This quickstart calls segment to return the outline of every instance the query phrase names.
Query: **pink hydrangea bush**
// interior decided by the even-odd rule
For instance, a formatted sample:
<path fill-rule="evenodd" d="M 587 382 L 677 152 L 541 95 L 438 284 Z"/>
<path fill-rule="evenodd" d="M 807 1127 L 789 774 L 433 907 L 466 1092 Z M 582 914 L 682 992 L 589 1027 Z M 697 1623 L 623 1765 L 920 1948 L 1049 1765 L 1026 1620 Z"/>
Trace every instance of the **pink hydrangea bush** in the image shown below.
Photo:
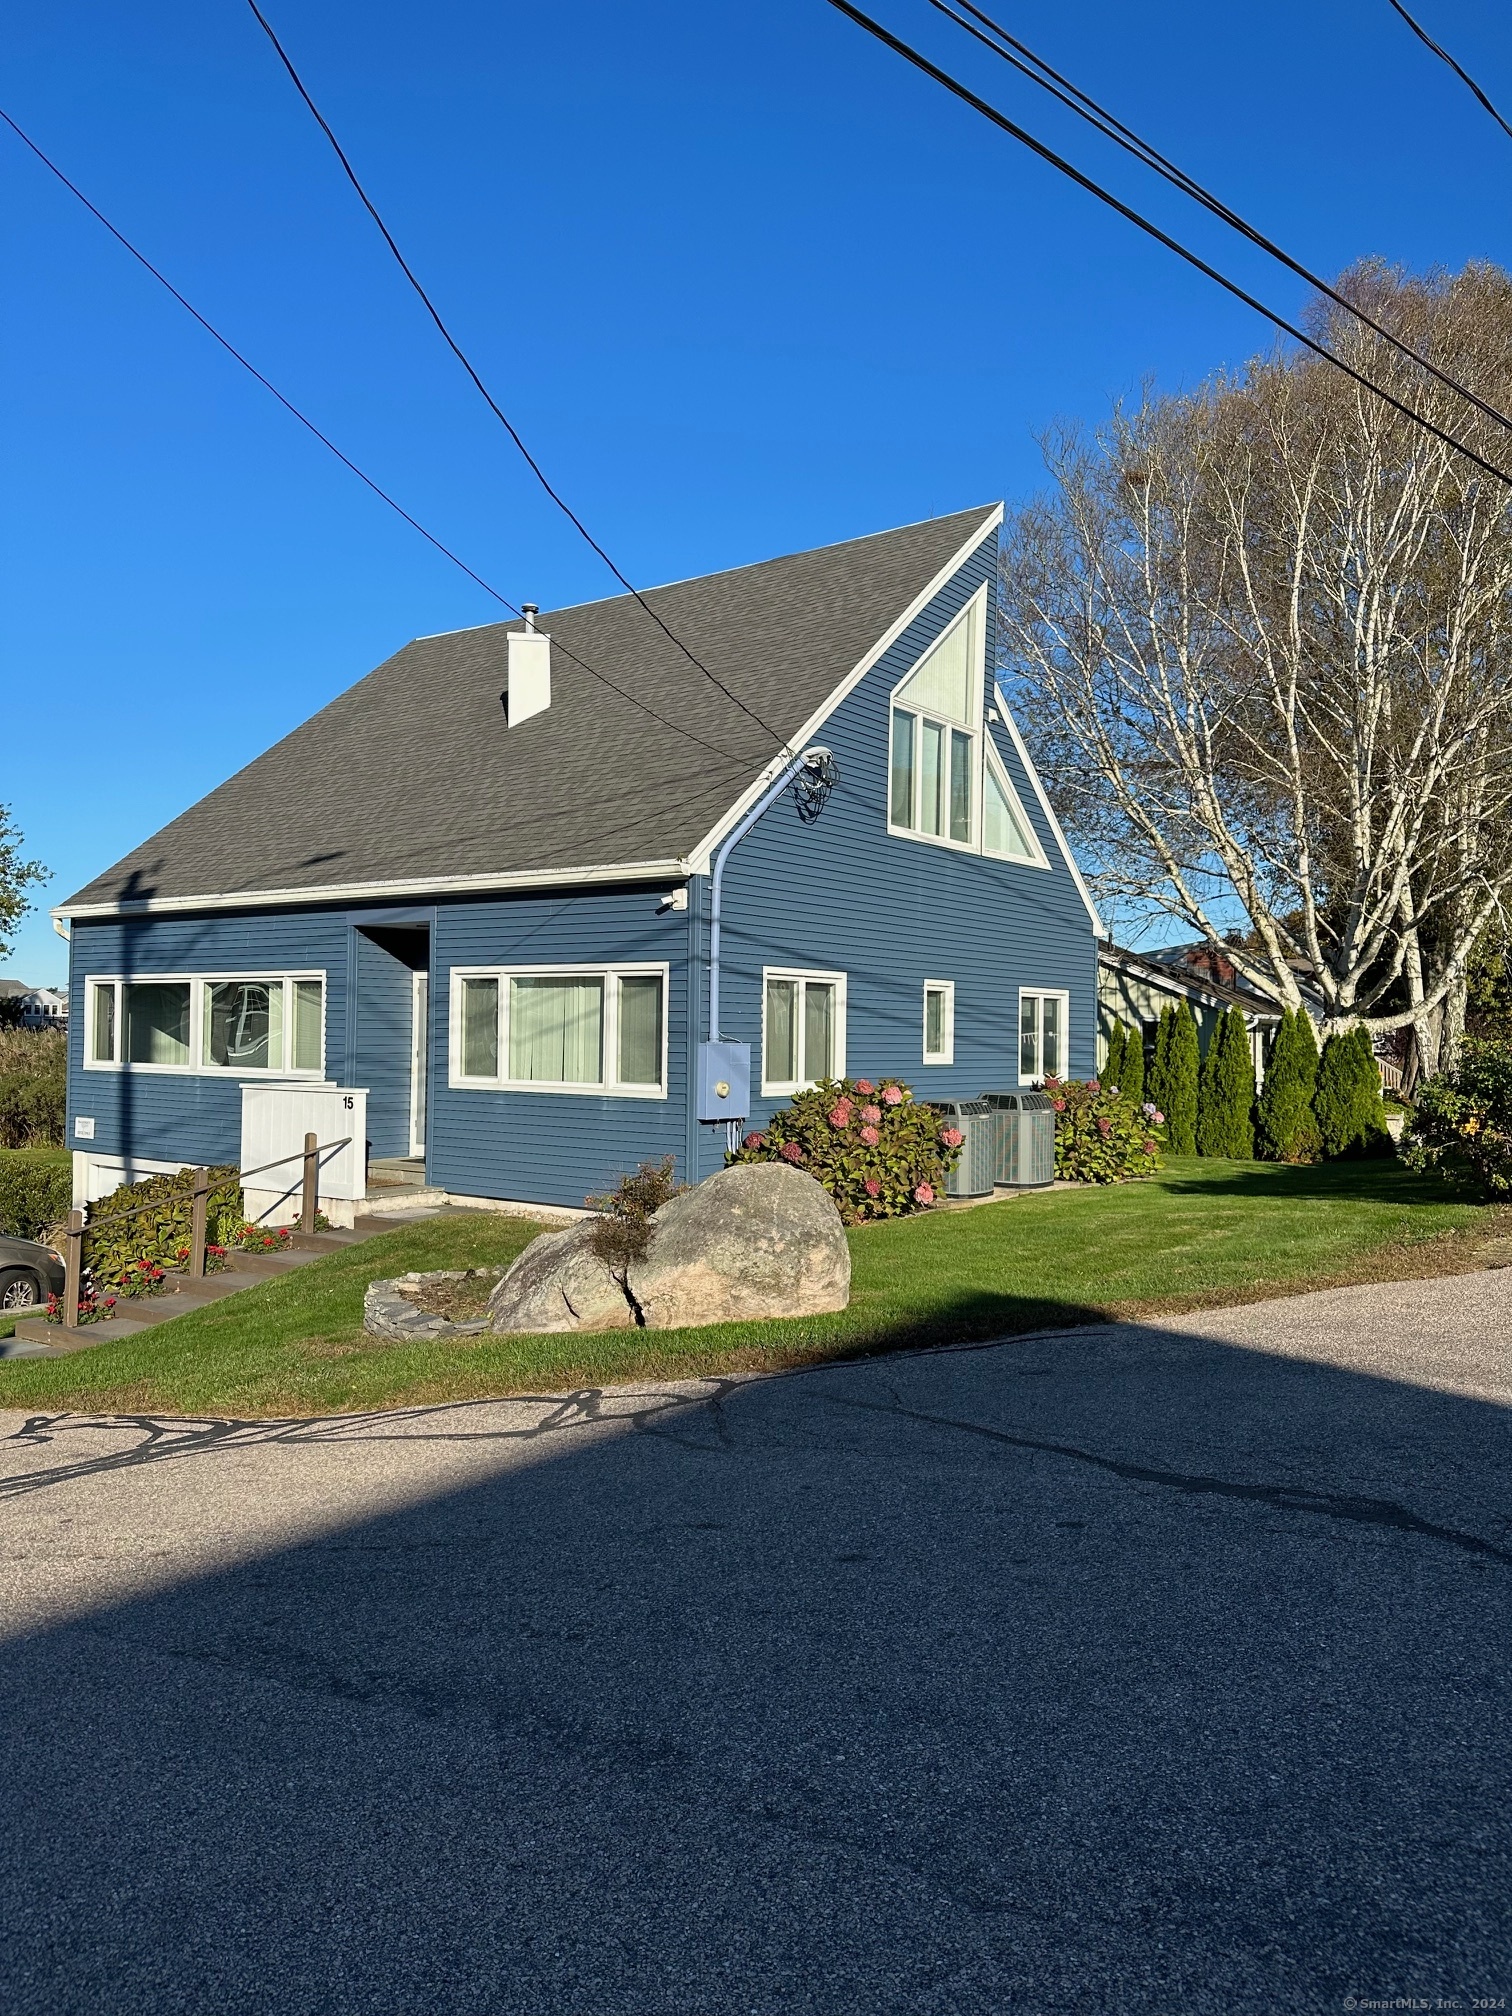
<path fill-rule="evenodd" d="M 845 1224 L 908 1214 L 934 1205 L 961 1150 L 962 1134 L 897 1080 L 828 1080 L 798 1095 L 763 1128 L 748 1132 L 726 1161 L 736 1163 L 782 1159 L 811 1173 L 829 1191 Z"/>
<path fill-rule="evenodd" d="M 1150 1176 L 1159 1169 L 1160 1127 L 1163 1118 L 1152 1105 L 1141 1106 L 1121 1094 L 1116 1086 L 1104 1086 L 1095 1078 L 1084 1082 L 1046 1077 L 1043 1088 L 1051 1099 L 1056 1121 L 1056 1175 L 1062 1179 L 1076 1182 L 1109 1183 Z"/>

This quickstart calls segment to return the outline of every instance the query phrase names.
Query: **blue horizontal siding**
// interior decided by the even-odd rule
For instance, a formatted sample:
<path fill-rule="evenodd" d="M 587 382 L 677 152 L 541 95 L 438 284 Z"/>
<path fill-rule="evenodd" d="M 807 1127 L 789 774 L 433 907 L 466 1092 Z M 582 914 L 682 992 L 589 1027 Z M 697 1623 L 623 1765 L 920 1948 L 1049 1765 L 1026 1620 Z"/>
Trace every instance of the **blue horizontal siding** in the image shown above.
<path fill-rule="evenodd" d="M 85 979 L 91 975 L 322 970 L 326 973 L 326 1075 L 345 1078 L 347 922 L 344 912 L 305 911 L 219 914 L 202 918 L 158 917 L 75 923 L 71 933 L 68 1130 L 67 1146 L 92 1153 L 197 1163 L 235 1163 L 240 1155 L 241 1082 L 234 1073 L 201 1075 L 82 1069 L 86 1026 Z M 81 1113 L 96 1120 L 93 1140 L 79 1141 L 73 1123 Z"/>
<path fill-rule="evenodd" d="M 388 950 L 359 931 L 352 932 L 355 984 L 351 1006 L 351 1083 L 369 1088 L 366 1132 L 372 1157 L 409 1156 L 411 1145 L 411 1091 L 414 1033 L 413 970 Z"/>
<path fill-rule="evenodd" d="M 776 803 L 728 858 L 722 901 L 722 1033 L 752 1045 L 752 1125 L 761 1125 L 783 1101 L 761 1098 L 761 968 L 787 966 L 847 974 L 847 1066 L 850 1076 L 897 1076 L 924 1097 L 969 1097 L 1018 1084 L 1018 989 L 1064 989 L 1070 996 L 1068 1070 L 1086 1076 L 1095 1070 L 1097 961 L 1091 920 L 1020 758 L 1000 726 L 988 729 L 1051 866 L 1029 867 L 893 836 L 887 832 L 889 698 L 895 686 L 984 582 L 989 589 L 984 705 L 993 706 L 995 537 L 987 539 L 824 724 L 822 739 L 836 754 L 840 780 L 816 823 L 801 824 L 790 797 Z M 949 1066 L 922 1063 L 922 998 L 926 978 L 955 982 L 955 1061 Z M 701 1169 L 716 1167 L 723 1150 L 723 1129 L 702 1129 Z"/>
<path fill-rule="evenodd" d="M 607 1189 L 641 1160 L 673 1155 L 682 1173 L 687 1153 L 687 915 L 657 908 L 661 891 L 638 889 L 439 905 L 434 950 L 429 1156 L 432 1180 L 460 1193 L 575 1205 Z M 666 1099 L 451 1088 L 447 1081 L 450 972 L 453 967 L 556 963 L 664 961 L 669 965 L 668 1026 L 669 1095 Z"/>

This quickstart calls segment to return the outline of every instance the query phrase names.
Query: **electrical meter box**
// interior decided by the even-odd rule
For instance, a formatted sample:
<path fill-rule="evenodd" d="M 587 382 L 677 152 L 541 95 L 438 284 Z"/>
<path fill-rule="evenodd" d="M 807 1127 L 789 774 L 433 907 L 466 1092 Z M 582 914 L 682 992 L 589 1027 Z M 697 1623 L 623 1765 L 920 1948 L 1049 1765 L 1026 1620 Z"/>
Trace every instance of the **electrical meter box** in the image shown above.
<path fill-rule="evenodd" d="M 698 1055 L 698 1119 L 705 1122 L 740 1120 L 749 1115 L 750 1047 L 742 1043 L 721 1041 L 700 1043 Z"/>

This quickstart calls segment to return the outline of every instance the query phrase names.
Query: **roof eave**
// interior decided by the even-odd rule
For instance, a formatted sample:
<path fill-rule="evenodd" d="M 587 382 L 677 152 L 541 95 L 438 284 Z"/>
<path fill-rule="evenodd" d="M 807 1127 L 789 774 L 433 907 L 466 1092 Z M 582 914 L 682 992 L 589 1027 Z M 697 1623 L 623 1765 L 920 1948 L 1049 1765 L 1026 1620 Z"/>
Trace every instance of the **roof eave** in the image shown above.
<path fill-rule="evenodd" d="M 610 883 L 649 883 L 685 880 L 691 871 L 689 862 L 679 857 L 645 861 L 594 864 L 558 869 L 535 869 L 452 877 L 436 877 L 191 894 L 93 903 L 65 902 L 50 911 L 55 921 L 237 909 L 255 909 L 355 902 L 392 902 L 453 895 L 508 893 Z"/>

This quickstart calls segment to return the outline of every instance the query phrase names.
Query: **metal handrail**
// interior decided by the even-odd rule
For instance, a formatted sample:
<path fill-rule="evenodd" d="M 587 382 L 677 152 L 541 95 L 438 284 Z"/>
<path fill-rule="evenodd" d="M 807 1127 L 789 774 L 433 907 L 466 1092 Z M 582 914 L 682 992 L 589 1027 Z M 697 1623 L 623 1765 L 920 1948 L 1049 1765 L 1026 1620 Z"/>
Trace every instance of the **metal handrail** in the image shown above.
<path fill-rule="evenodd" d="M 92 1232 L 106 1225 L 142 1215 L 160 1208 L 163 1200 L 159 1199 L 97 1217 L 88 1217 L 84 1227 L 85 1231 Z M 232 1181 L 243 1182 L 246 1178 L 303 1158 L 307 1151 L 302 1149 L 249 1170 L 239 1170 L 225 1180 L 228 1185 Z M 332 1142 L 317 1145 L 316 1152 L 317 1156 L 349 1144 L 353 1137 L 348 1136 Z"/>
<path fill-rule="evenodd" d="M 77 1328 L 82 1283 L 84 1238 L 108 1224 L 126 1221 L 161 1208 L 161 1198 L 110 1213 L 89 1222 L 84 1211 L 74 1208 L 70 1213 L 66 1239 L 63 1323 L 66 1329 Z M 302 1159 L 300 1228 L 306 1234 L 314 1233 L 321 1157 L 352 1143 L 351 1135 L 321 1145 L 313 1133 L 306 1133 L 303 1148 L 247 1170 L 238 1169 L 224 1182 L 241 1184 L 245 1179 Z M 190 1279 L 203 1279 L 205 1269 L 208 1203 L 211 1187 L 208 1167 L 200 1165 L 192 1169 L 192 1219 L 187 1273 Z"/>

